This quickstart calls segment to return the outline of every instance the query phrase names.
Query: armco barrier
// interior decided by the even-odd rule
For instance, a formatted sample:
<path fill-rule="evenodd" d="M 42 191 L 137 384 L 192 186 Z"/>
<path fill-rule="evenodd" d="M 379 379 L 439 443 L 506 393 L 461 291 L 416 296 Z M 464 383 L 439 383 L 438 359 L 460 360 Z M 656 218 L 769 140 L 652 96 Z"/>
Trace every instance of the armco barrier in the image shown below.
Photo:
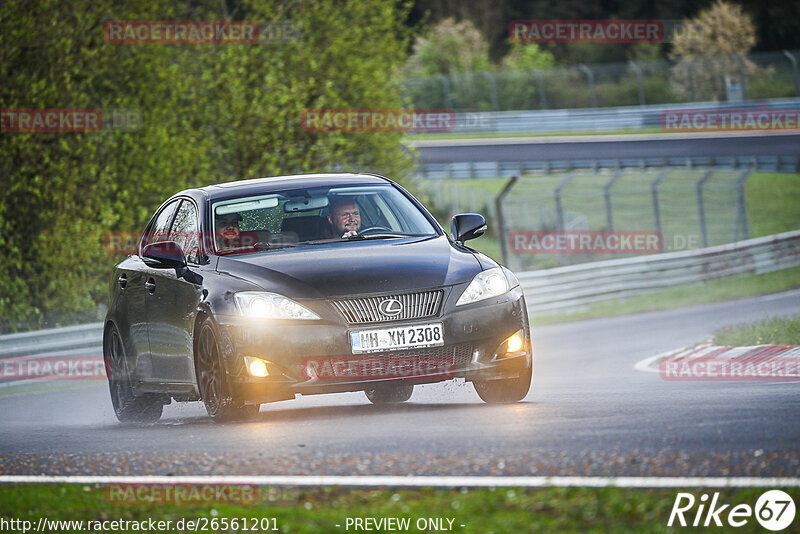
<path fill-rule="evenodd" d="M 98 352 L 102 346 L 102 322 L 81 325 L 11 334 L 0 336 L 0 358 L 39 355 L 64 355 L 77 352 L 83 354 L 90 352 Z"/>
<path fill-rule="evenodd" d="M 525 293 L 529 312 L 533 315 L 554 312 L 568 312 L 595 302 L 624 298 L 666 288 L 706 281 L 730 275 L 767 273 L 800 265 L 800 230 L 702 249 L 589 263 L 543 270 L 516 273 Z M 102 346 L 102 322 L 83 325 L 0 336 L 0 357 L 36 355 L 62 355 L 73 353 L 99 352 Z"/>
<path fill-rule="evenodd" d="M 767 273 L 800 265 L 800 230 L 702 249 L 588 263 L 537 271 L 522 272 L 517 275 L 525 293 L 529 312 L 533 315 L 549 312 L 569 312 L 595 302 L 624 298 L 670 287 L 703 282 L 730 275 Z"/>
<path fill-rule="evenodd" d="M 766 100 L 756 100 L 744 102 L 699 102 L 662 105 L 633 106 L 593 109 L 589 108 L 577 109 L 499 111 L 485 112 L 461 112 L 455 114 L 455 132 L 462 133 L 512 134 L 529 133 L 541 134 L 571 132 L 579 133 L 627 130 L 661 130 L 661 117 L 664 112 L 684 112 L 689 113 L 701 110 L 711 111 L 754 110 L 762 111 L 795 110 L 800 109 L 800 98 L 777 98 Z"/>

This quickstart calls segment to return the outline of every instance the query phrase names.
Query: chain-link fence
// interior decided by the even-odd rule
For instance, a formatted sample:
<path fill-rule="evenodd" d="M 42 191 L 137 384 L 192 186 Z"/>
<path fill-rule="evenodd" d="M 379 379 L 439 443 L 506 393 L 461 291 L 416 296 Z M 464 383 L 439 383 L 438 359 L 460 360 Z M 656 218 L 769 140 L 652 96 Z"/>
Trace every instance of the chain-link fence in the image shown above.
<path fill-rule="evenodd" d="M 707 101 L 736 101 L 800 96 L 800 81 L 798 77 L 799 50 L 759 53 L 744 57 L 734 55 L 696 58 L 691 60 L 614 63 L 513 71 L 506 70 L 455 75 L 407 78 L 405 82 L 406 93 L 413 107 L 451 109 L 459 112 L 590 108 L 666 104 Z"/>
<path fill-rule="evenodd" d="M 480 187 L 481 180 L 417 180 L 413 189 L 429 196 L 442 213 L 477 212 L 486 215 L 491 231 L 490 238 L 498 239 L 504 263 L 513 269 L 528 270 L 634 255 L 694 249 L 738 241 L 750 237 L 743 186 L 751 170 L 733 170 L 665 168 L 652 170 L 624 170 L 601 172 L 580 171 L 523 178 L 516 180 L 501 200 L 499 215 L 495 203 L 497 186 L 492 194 Z M 555 245 L 556 236 L 562 236 L 562 245 Z M 608 251 L 608 243 L 621 247 Z M 581 237 L 591 240 L 580 247 Z M 631 241 L 627 250 L 623 242 Z"/>

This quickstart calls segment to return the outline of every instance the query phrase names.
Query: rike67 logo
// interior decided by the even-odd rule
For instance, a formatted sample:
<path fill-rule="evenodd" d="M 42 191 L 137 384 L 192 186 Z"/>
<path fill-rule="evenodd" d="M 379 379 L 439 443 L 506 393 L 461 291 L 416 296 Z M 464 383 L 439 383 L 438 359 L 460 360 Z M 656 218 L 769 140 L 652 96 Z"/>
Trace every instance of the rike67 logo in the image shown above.
<path fill-rule="evenodd" d="M 698 500 L 691 493 L 678 493 L 670 514 L 667 526 L 718 527 L 728 526 L 733 527 L 741 527 L 749 523 L 754 517 L 763 528 L 773 531 L 780 531 L 789 527 L 794 521 L 796 509 L 795 504 L 791 496 L 780 490 L 769 490 L 762 494 L 757 500 L 754 508 L 747 504 L 739 504 L 735 505 L 721 502 L 719 493 L 715 492 L 712 497 L 704 493 Z"/>

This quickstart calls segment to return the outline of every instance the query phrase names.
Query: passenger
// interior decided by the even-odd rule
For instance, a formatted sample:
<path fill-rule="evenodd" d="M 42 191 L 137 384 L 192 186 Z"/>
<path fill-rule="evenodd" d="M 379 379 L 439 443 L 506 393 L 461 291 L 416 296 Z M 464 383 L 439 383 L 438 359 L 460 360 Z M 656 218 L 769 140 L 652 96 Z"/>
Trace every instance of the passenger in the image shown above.
<path fill-rule="evenodd" d="M 216 216 L 215 239 L 217 250 L 221 252 L 234 249 L 241 250 L 242 248 L 253 247 L 258 243 L 258 235 L 254 232 L 244 232 L 240 230 L 240 223 L 243 219 L 242 215 L 238 213 L 231 213 Z"/>

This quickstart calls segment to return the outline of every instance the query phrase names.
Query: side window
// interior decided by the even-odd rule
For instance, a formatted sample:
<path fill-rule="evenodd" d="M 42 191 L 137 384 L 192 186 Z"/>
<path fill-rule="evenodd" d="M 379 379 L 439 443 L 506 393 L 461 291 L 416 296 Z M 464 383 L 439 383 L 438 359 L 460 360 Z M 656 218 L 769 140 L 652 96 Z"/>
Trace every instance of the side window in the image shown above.
<path fill-rule="evenodd" d="M 167 240 L 169 231 L 169 226 L 179 202 L 180 201 L 176 200 L 165 207 L 151 224 L 140 242 L 142 247 L 148 244 Z"/>
<path fill-rule="evenodd" d="M 199 263 L 199 227 L 197 211 L 193 203 L 187 200 L 183 200 L 177 213 L 169 235 L 169 240 L 174 241 L 180 245 L 186 256 L 187 261 L 194 263 Z"/>

